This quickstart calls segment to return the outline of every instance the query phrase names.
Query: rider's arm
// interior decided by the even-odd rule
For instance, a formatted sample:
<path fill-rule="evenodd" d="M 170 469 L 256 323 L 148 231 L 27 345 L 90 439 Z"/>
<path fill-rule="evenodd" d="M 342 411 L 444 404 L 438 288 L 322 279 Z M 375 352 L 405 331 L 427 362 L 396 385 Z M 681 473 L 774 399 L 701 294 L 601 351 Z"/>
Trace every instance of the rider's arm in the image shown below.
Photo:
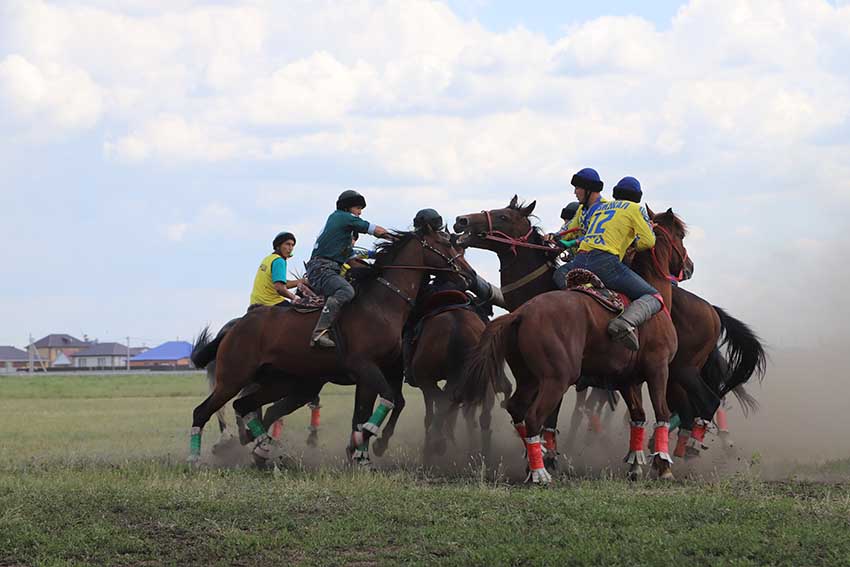
<path fill-rule="evenodd" d="M 643 251 L 652 248 L 655 244 L 656 238 L 652 229 L 644 217 L 638 205 L 628 207 L 627 212 L 630 216 L 633 224 L 635 228 L 636 236 L 635 246 L 637 251 Z"/>
<path fill-rule="evenodd" d="M 272 263 L 271 268 L 273 285 L 278 293 L 278 294 L 291 300 L 295 300 L 295 296 L 292 292 L 288 291 L 288 288 L 297 285 L 297 281 L 293 282 L 294 285 L 290 285 L 286 278 L 287 272 L 287 264 L 285 259 L 281 258 L 277 258 Z"/>
<path fill-rule="evenodd" d="M 387 234 L 387 230 L 382 227 L 369 222 L 352 214 L 351 217 L 351 229 L 357 232 L 369 234 L 377 237 L 381 237 Z"/>

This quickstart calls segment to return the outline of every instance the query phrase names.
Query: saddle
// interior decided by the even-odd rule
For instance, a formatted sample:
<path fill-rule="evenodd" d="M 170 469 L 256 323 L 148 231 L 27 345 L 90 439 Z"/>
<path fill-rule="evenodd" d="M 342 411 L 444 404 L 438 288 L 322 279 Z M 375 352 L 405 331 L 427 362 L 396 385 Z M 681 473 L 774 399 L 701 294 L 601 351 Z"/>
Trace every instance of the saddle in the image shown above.
<path fill-rule="evenodd" d="M 624 311 L 625 307 L 629 302 L 628 298 L 623 294 L 605 287 L 601 280 L 593 273 L 585 269 L 578 268 L 569 271 L 567 275 L 567 290 L 583 293 L 590 296 L 606 309 L 619 315 Z"/>
<path fill-rule="evenodd" d="M 298 295 L 292 303 L 292 307 L 296 312 L 303 313 L 308 313 L 321 310 L 325 303 L 325 297 L 317 294 L 305 283 L 301 283 L 297 285 Z"/>

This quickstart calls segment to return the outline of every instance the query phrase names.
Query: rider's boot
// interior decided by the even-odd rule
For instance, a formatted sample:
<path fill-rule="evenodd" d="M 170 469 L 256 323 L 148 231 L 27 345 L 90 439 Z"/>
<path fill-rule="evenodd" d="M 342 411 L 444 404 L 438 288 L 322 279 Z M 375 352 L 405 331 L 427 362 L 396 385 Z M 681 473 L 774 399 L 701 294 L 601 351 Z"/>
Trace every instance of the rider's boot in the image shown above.
<path fill-rule="evenodd" d="M 622 314 L 609 322 L 608 327 L 608 333 L 614 341 L 623 343 L 626 348 L 635 351 L 639 350 L 639 343 L 636 329 L 648 320 L 661 309 L 662 305 L 658 298 L 648 294 L 640 297 L 631 303 Z"/>
<path fill-rule="evenodd" d="M 316 325 L 313 331 L 310 343 L 310 347 L 335 348 L 336 346 L 330 335 L 330 330 L 338 315 L 340 310 L 340 306 L 337 300 L 333 297 L 328 297 L 322 310 Z"/>

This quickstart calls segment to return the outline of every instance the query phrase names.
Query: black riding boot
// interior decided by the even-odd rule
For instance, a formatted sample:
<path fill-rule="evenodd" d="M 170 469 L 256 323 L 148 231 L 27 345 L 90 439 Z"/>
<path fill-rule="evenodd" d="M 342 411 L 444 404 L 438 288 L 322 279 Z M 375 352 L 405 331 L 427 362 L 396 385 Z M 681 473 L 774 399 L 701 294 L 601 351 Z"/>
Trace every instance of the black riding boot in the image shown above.
<path fill-rule="evenodd" d="M 336 346 L 330 335 L 330 329 L 337 318 L 340 310 L 340 305 L 334 297 L 328 297 L 312 334 L 310 345 L 312 347 L 318 346 L 324 348 L 335 348 Z"/>
<path fill-rule="evenodd" d="M 636 329 L 648 320 L 662 308 L 661 302 L 655 297 L 651 295 L 643 295 L 628 306 L 622 314 L 608 323 L 608 333 L 614 341 L 623 343 L 629 349 L 635 351 L 639 350 L 639 343 Z"/>

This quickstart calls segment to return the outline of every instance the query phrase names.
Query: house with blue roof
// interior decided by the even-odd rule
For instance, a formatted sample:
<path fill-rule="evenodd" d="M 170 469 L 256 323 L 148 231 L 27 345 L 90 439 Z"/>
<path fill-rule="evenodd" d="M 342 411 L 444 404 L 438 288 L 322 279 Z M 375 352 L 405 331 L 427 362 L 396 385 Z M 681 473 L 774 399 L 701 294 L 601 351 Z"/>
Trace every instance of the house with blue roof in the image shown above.
<path fill-rule="evenodd" d="M 192 349 L 191 343 L 184 341 L 169 341 L 130 358 L 130 363 L 131 368 L 158 368 L 185 369 L 192 368 L 190 357 Z"/>

